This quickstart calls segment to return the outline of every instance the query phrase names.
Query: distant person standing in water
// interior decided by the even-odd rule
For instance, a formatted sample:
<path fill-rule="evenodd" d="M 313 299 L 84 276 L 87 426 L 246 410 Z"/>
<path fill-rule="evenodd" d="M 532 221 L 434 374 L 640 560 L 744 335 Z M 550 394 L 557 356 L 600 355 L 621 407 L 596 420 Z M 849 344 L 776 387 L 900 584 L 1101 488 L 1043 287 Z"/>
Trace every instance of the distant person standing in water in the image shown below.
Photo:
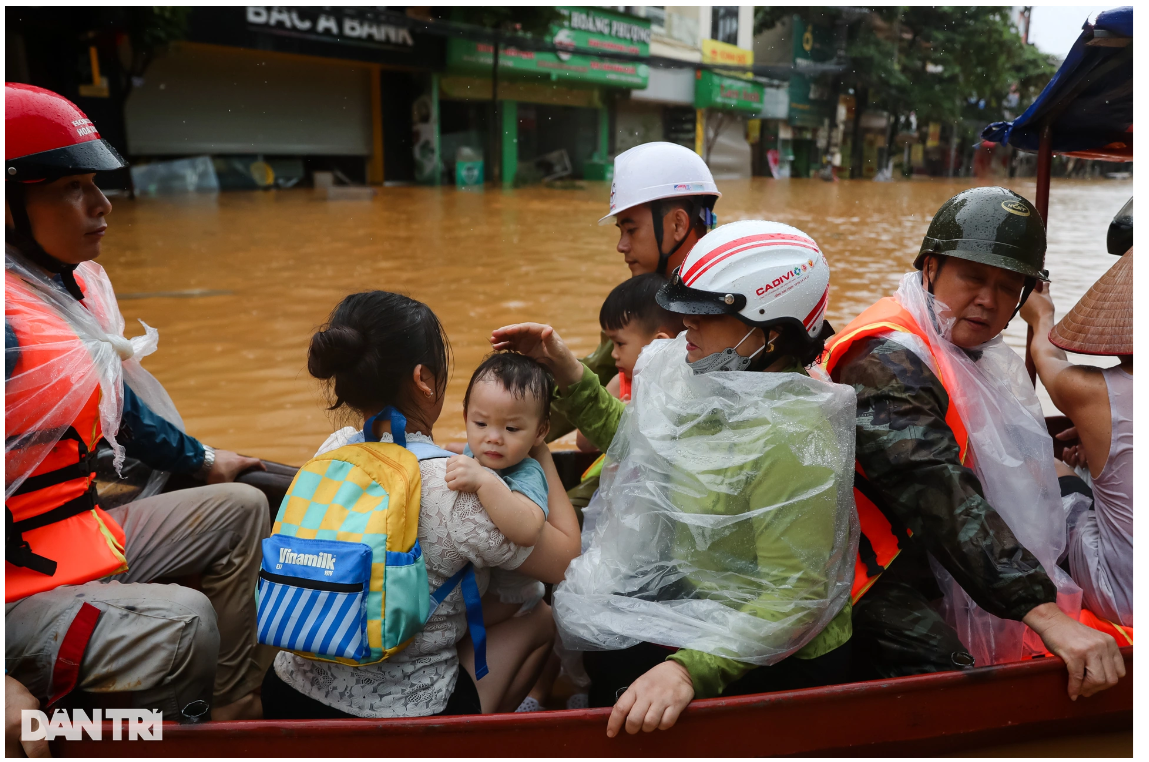
<path fill-rule="evenodd" d="M 1061 486 L 1086 496 L 1071 509 L 1067 521 L 1067 561 L 1073 578 L 1083 589 L 1083 604 L 1098 616 L 1127 627 L 1133 627 L 1133 257 L 1131 248 L 1103 275 L 1059 323 L 1053 325 L 1054 305 L 1047 289 L 1036 290 L 1021 310 L 1021 316 L 1033 327 L 1032 356 L 1039 375 L 1054 404 L 1072 420 L 1081 444 L 1066 449 L 1065 460 L 1087 469 L 1093 483 L 1091 488 L 1066 464 L 1057 462 Z M 1119 364 L 1104 369 L 1071 363 L 1064 352 L 1118 357 Z"/>

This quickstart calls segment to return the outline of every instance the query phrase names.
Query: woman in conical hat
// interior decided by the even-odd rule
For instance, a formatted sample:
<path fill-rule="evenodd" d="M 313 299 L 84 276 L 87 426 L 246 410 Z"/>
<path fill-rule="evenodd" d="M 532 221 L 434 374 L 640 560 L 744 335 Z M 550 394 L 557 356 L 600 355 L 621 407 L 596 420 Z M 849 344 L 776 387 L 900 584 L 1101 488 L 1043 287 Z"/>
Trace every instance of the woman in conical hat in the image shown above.
<path fill-rule="evenodd" d="M 1047 288 L 1033 293 L 1020 314 L 1035 329 L 1031 349 L 1036 369 L 1054 404 L 1073 422 L 1081 444 L 1067 449 L 1063 457 L 1083 475 L 1058 462 L 1063 494 L 1078 493 L 1083 497 L 1075 499 L 1067 520 L 1067 559 L 1073 579 L 1084 589 L 1083 605 L 1095 614 L 1120 625 L 1132 627 L 1133 481 L 1133 377 L 1133 255 L 1131 247 L 1090 289 L 1060 322 L 1053 324 L 1054 307 Z M 1105 369 L 1070 363 L 1065 352 L 1118 357 L 1119 364 Z M 1092 483 L 1091 489 L 1082 477 L 1087 471 Z"/>

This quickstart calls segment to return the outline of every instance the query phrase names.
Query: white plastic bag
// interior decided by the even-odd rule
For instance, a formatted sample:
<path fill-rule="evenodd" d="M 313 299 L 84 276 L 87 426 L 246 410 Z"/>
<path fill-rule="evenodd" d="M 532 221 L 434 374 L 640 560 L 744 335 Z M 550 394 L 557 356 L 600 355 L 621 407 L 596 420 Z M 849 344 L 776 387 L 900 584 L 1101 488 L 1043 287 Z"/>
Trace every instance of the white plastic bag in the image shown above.
<path fill-rule="evenodd" d="M 1020 357 L 1006 345 L 1000 335 L 972 351 L 974 358 L 948 340 L 954 321 L 949 308 L 923 289 L 919 272 L 906 274 L 894 298 L 909 311 L 927 336 L 931 352 L 946 359 L 954 375 L 954 388 L 948 390 L 969 435 L 969 452 L 966 465 L 975 470 L 989 504 L 999 513 L 1021 544 L 1037 558 L 1058 589 L 1058 606 L 1075 620 L 1081 608 L 1081 590 L 1058 565 L 1066 544 L 1065 514 L 1055 469 L 1052 445 L 1037 396 Z M 1025 654 L 1044 652 L 1039 638 L 1020 622 L 1000 619 L 979 608 L 935 559 L 930 561 L 946 599 L 946 616 L 979 666 L 1020 660 Z M 927 363 L 934 365 L 914 341 L 905 343 Z"/>
<path fill-rule="evenodd" d="M 123 463 L 124 449 L 115 439 L 123 409 L 124 379 L 147 406 L 183 431 L 182 419 L 160 382 L 140 365 L 139 359 L 156 351 L 159 331 L 142 323 L 145 334 L 128 340 L 123 336 L 124 325 L 110 280 L 100 265 L 87 261 L 76 268 L 77 279 L 84 284 L 85 299 L 80 303 L 9 245 L 5 257 L 6 320 L 19 336 L 51 329 L 54 341 L 36 345 L 51 355 L 51 360 L 14 374 L 5 384 L 6 453 L 6 498 L 11 496 L 42 461 L 75 420 L 98 385 L 101 391 L 99 406 L 102 435 L 112 447 L 117 472 Z M 28 325 L 22 306 L 30 313 L 49 313 L 56 326 Z M 5 347 L 6 361 L 20 356 L 29 348 Z M 69 330 L 60 332 L 61 320 Z"/>
<path fill-rule="evenodd" d="M 723 372 L 695 375 L 685 361 L 686 339 L 682 337 L 651 343 L 639 358 L 633 397 L 609 450 L 595 503 L 602 503 L 589 549 L 572 563 L 554 595 L 554 613 L 565 648 L 575 650 L 615 650 L 646 642 L 692 649 L 760 665 L 774 664 L 808 643 L 849 601 L 858 536 L 853 494 L 855 399 L 853 389 L 791 373 Z"/>

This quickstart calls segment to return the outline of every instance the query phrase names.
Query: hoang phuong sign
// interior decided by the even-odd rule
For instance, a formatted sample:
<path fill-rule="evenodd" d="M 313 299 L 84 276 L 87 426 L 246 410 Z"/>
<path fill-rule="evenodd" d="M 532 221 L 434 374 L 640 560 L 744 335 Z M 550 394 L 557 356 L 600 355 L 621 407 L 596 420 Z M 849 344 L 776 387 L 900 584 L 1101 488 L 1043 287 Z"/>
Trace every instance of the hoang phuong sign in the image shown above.
<path fill-rule="evenodd" d="M 629 88 L 642 89 L 648 85 L 649 71 L 646 62 L 595 57 L 591 52 L 598 51 L 626 54 L 644 59 L 648 57 L 651 34 L 650 21 L 596 8 L 559 7 L 564 20 L 550 28 L 550 40 L 559 50 L 555 52 L 522 50 L 501 44 L 499 52 L 499 74 L 543 75 L 552 79 Z M 490 75 L 493 64 L 494 45 L 452 37 L 447 44 L 447 69 L 454 72 Z"/>

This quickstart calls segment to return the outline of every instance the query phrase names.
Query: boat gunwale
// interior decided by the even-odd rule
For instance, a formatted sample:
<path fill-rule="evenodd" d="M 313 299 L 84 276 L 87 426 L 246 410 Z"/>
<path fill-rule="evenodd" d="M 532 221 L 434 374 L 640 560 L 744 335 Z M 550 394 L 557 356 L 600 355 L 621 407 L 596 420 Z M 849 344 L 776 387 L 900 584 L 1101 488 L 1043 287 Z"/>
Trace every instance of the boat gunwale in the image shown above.
<path fill-rule="evenodd" d="M 110 723 L 105 723 L 105 741 L 52 742 L 53 752 L 69 755 L 201 755 L 274 754 L 329 756 L 336 742 L 339 756 L 376 752 L 384 742 L 390 754 L 474 756 L 493 753 L 492 736 L 504 744 L 504 755 L 673 755 L 798 755 L 821 754 L 852 755 L 938 753 L 985 745 L 1132 727 L 1132 646 L 1121 649 L 1128 673 L 1116 687 L 1073 703 L 1067 698 L 1064 663 L 1052 658 L 966 670 L 737 697 L 695 700 L 672 730 L 606 739 L 605 727 L 610 708 L 446 717 L 316 720 L 269 720 L 210 723 L 196 726 L 164 723 L 162 744 L 111 742 Z M 750 726 L 760 733 L 733 733 Z M 476 749 L 481 740 L 486 751 Z"/>

